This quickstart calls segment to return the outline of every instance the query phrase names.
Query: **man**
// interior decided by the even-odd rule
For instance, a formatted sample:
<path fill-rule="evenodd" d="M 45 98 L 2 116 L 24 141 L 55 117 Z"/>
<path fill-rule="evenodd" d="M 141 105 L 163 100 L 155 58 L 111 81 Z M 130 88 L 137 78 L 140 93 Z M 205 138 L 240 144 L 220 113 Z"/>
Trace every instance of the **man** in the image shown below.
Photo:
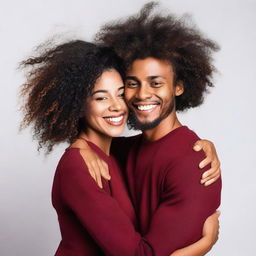
<path fill-rule="evenodd" d="M 124 61 L 126 65 L 125 98 L 131 111 L 128 125 L 132 128 L 142 130 L 143 134 L 132 138 L 120 139 L 113 146 L 113 152 L 119 159 L 121 164 L 126 162 L 126 174 L 133 203 L 139 219 L 140 232 L 153 249 L 155 255 L 167 255 L 177 249 L 188 245 L 198 240 L 201 236 L 202 227 L 204 220 L 217 209 L 220 203 L 221 180 L 206 188 L 199 184 L 200 177 L 202 173 L 197 166 L 203 158 L 203 153 L 197 153 L 192 150 L 193 145 L 199 138 L 196 134 L 180 123 L 176 115 L 176 111 L 181 111 L 200 105 L 203 101 L 204 94 L 212 84 L 211 80 L 214 68 L 211 62 L 211 54 L 218 49 L 217 45 L 212 41 L 202 36 L 200 32 L 172 16 L 152 15 L 154 4 L 150 3 L 143 8 L 140 15 L 131 17 L 121 22 L 106 25 L 98 34 L 97 41 L 113 48 Z M 120 148 L 125 149 L 127 153 L 120 152 Z M 127 155 L 127 160 L 123 156 Z"/>
<path fill-rule="evenodd" d="M 211 51 L 217 48 L 213 42 L 202 37 L 198 31 L 191 29 L 172 16 L 150 15 L 153 5 L 149 3 L 141 12 L 139 16 L 131 17 L 121 23 L 107 26 L 100 32 L 98 38 L 99 42 L 114 49 L 126 64 L 125 98 L 131 111 L 128 125 L 132 127 L 143 131 L 142 135 L 128 138 L 118 138 L 113 143 L 112 151 L 126 171 L 126 177 L 131 196 L 139 222 L 139 227 L 136 227 L 120 207 L 117 201 L 93 184 L 88 189 L 82 190 L 74 188 L 86 202 L 92 202 L 87 208 L 85 204 L 81 214 L 86 222 L 86 227 L 94 240 L 107 255 L 115 255 L 160 256 L 169 255 L 180 248 L 187 247 L 189 250 L 177 255 L 204 255 L 214 243 L 200 243 L 200 247 L 191 249 L 190 245 L 195 245 L 197 241 L 201 240 L 203 224 L 207 217 L 214 213 L 220 204 L 220 179 L 207 188 L 200 184 L 200 179 L 205 168 L 200 170 L 198 166 L 204 157 L 203 153 L 193 151 L 193 145 L 200 138 L 179 122 L 176 116 L 176 110 L 182 110 L 199 105 L 208 86 L 212 85 L 210 80 L 213 70 L 211 63 Z"/>

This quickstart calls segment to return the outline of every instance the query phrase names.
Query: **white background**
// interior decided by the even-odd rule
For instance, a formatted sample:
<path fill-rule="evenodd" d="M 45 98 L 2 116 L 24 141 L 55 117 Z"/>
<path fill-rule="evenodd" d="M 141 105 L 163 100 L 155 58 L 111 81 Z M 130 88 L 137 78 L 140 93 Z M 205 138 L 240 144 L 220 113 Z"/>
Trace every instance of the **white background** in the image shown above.
<path fill-rule="evenodd" d="M 19 133 L 18 128 L 22 116 L 18 111 L 18 88 L 24 80 L 23 74 L 16 69 L 18 62 L 30 55 L 34 47 L 51 36 L 62 33 L 68 38 L 74 37 L 90 40 L 92 36 L 105 22 L 137 12 L 145 1 L 125 0 L 92 1 L 78 0 L 32 0 L 10 1 L 0 2 L 0 98 L 1 121 L 0 196 L 0 256 L 44 256 L 53 255 L 58 245 L 60 237 L 56 215 L 51 205 L 51 188 L 55 167 L 65 145 L 57 147 L 51 155 L 45 157 L 43 153 L 38 154 L 36 141 L 32 141 L 30 130 Z M 256 0 L 250 0 L 186 0 L 162 1 L 162 6 L 177 14 L 190 13 L 197 24 L 208 36 L 216 40 L 222 48 L 215 58 L 219 73 L 216 77 L 216 86 L 207 97 L 204 105 L 180 116 L 182 121 L 196 131 L 202 137 L 214 141 L 222 162 L 223 176 L 223 184 L 221 226 L 220 240 L 209 255 L 228 256 L 256 256 L 255 215 L 256 209 L 255 202 L 256 188 L 255 184 L 256 176 L 255 172 L 256 158 L 255 154 L 256 138 L 255 106 L 256 44 Z"/>

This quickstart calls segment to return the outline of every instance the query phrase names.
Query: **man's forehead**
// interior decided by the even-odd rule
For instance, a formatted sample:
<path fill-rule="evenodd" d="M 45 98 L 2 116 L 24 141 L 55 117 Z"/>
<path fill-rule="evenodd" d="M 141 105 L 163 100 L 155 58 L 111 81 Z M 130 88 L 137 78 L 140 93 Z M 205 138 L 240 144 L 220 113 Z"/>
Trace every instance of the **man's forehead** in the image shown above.
<path fill-rule="evenodd" d="M 162 77 L 166 78 L 166 76 L 170 74 L 172 75 L 174 70 L 171 63 L 167 60 L 164 60 L 151 57 L 146 57 L 148 58 L 134 60 L 126 72 L 127 76 L 134 76 L 134 77 L 143 75 L 142 76 L 150 78 Z"/>

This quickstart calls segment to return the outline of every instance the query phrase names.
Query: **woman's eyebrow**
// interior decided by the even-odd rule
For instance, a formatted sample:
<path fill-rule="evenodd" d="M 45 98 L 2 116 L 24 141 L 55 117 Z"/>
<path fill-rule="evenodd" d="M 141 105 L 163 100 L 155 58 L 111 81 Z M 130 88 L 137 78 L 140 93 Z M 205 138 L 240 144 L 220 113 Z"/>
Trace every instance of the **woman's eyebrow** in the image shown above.
<path fill-rule="evenodd" d="M 98 91 L 94 91 L 91 95 L 92 96 L 97 93 L 108 93 L 108 91 L 106 90 L 96 90 Z"/>
<path fill-rule="evenodd" d="M 106 90 L 96 90 L 98 91 L 94 91 L 91 95 L 92 96 L 96 94 L 97 93 L 108 93 L 108 91 Z M 118 88 L 118 91 L 124 89 L 124 86 L 122 86 Z"/>

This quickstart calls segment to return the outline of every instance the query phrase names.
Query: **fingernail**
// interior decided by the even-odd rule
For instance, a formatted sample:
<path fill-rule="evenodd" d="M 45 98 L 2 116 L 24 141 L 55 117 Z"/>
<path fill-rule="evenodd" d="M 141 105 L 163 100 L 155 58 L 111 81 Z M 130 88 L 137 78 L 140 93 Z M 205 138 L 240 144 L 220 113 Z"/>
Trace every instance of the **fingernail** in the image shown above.
<path fill-rule="evenodd" d="M 210 181 L 206 181 L 208 182 L 205 182 L 205 186 L 206 186 L 210 185 Z"/>
<path fill-rule="evenodd" d="M 201 148 L 199 145 L 195 145 L 194 148 L 194 150 L 198 151 L 202 149 Z"/>
<path fill-rule="evenodd" d="M 204 179 L 208 176 L 208 172 L 206 172 L 202 175 L 202 179 Z"/>

